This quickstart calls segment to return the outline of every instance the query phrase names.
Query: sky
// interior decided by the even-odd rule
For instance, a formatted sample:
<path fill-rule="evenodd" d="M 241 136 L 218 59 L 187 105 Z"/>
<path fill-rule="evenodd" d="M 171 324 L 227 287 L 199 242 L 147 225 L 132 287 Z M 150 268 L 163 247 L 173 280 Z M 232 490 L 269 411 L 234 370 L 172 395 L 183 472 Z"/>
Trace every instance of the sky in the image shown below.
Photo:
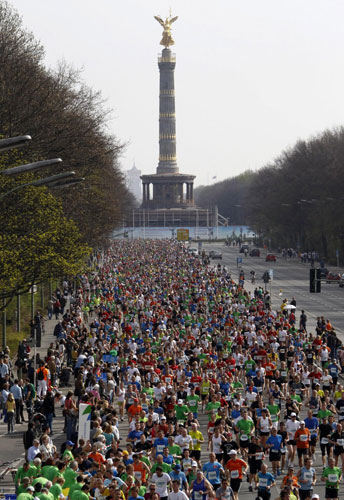
<path fill-rule="evenodd" d="M 270 162 L 299 139 L 306 139 L 343 123 L 344 97 L 344 73 L 343 58 L 344 36 L 344 0 L 131 0 L 9 0 L 22 17 L 24 26 L 33 33 L 46 49 L 46 66 L 54 68 L 61 59 L 82 70 L 83 79 L 93 90 L 100 90 L 109 108 L 113 110 L 108 130 L 128 145 L 120 161 L 123 171 L 134 165 L 145 174 L 155 173 L 159 156 L 158 137 L 159 73 L 157 64 L 162 28 L 152 16 L 157 15 L 165 18 L 171 10 L 179 18 L 173 25 L 173 36 L 176 42 L 172 49 L 177 58 L 175 74 L 177 135 L 177 159 L 180 172 L 196 175 L 195 185 L 206 185 L 234 176 L 248 169 L 256 170 Z"/>

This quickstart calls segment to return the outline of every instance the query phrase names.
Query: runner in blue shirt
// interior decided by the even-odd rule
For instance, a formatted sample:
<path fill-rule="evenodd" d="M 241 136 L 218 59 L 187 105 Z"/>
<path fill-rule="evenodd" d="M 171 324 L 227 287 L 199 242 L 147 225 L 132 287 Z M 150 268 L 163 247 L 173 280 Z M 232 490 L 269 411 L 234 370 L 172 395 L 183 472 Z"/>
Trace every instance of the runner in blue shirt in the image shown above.
<path fill-rule="evenodd" d="M 181 467 L 179 464 L 175 464 L 177 465 L 174 465 L 173 469 L 169 474 L 172 480 L 178 480 L 180 484 L 180 489 L 184 489 L 188 492 L 188 482 L 185 474 L 182 470 L 181 472 Z"/>
<path fill-rule="evenodd" d="M 300 487 L 299 492 L 300 500 L 305 500 L 312 497 L 313 491 L 313 487 L 316 481 L 316 475 L 315 470 L 312 466 L 312 461 L 309 457 L 305 462 L 305 466 L 300 469 L 297 474 L 298 482 L 300 483 Z"/>
<path fill-rule="evenodd" d="M 270 500 L 271 494 L 271 490 L 270 492 L 271 487 L 275 485 L 274 477 L 271 473 L 267 472 L 267 465 L 263 463 L 261 467 L 261 472 L 258 473 L 258 496 L 262 498 L 262 500 Z"/>
<path fill-rule="evenodd" d="M 310 441 L 310 454 L 311 456 L 315 454 L 316 447 L 318 435 L 319 420 L 315 417 L 314 418 L 312 410 L 308 410 L 308 416 L 304 420 L 306 428 L 308 428 L 310 432 L 311 436 Z"/>
<path fill-rule="evenodd" d="M 270 435 L 267 440 L 265 444 L 266 448 L 269 448 L 269 460 L 272 464 L 273 473 L 275 478 L 280 475 L 280 468 L 281 450 L 283 438 L 280 434 L 277 434 L 277 429 L 273 427 Z"/>
<path fill-rule="evenodd" d="M 221 470 L 223 472 L 224 470 L 221 464 L 215 460 L 216 458 L 215 454 L 214 453 L 210 453 L 209 458 L 209 462 L 204 465 L 203 467 L 203 471 L 205 474 L 206 479 L 211 483 L 213 487 L 218 487 L 221 483 L 221 479 L 220 474 Z"/>

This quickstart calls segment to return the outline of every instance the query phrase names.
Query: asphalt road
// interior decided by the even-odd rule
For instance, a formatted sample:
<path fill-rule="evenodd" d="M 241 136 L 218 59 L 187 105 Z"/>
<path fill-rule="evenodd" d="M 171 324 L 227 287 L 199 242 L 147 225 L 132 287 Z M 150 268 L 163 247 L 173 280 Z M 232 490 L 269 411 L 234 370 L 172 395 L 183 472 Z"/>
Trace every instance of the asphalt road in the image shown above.
<path fill-rule="evenodd" d="M 254 288 L 250 281 L 250 271 L 254 270 L 256 274 L 256 286 L 265 286 L 262 277 L 265 270 L 273 269 L 273 278 L 272 283 L 267 285 L 272 294 L 272 308 L 279 308 L 284 298 L 290 299 L 295 296 L 297 304 L 296 314 L 297 318 L 302 308 L 306 312 L 308 319 L 307 328 L 309 332 L 314 329 L 317 317 L 322 316 L 329 319 L 340 337 L 344 340 L 344 288 L 339 288 L 338 284 L 331 284 L 321 283 L 321 294 L 314 294 L 309 292 L 309 264 L 301 264 L 299 259 L 290 259 L 286 260 L 277 255 L 277 262 L 265 262 L 266 251 L 261 251 L 261 257 L 245 257 L 239 253 L 239 247 L 227 247 L 222 243 L 203 244 L 203 248 L 207 251 L 212 249 L 221 251 L 223 260 L 211 260 L 212 264 L 222 263 L 230 269 L 234 278 L 238 278 L 238 271 L 242 268 L 245 274 L 245 287 L 250 290 Z M 242 263 L 237 267 L 237 257 L 242 258 Z M 344 272 L 333 267 L 334 272 Z"/>

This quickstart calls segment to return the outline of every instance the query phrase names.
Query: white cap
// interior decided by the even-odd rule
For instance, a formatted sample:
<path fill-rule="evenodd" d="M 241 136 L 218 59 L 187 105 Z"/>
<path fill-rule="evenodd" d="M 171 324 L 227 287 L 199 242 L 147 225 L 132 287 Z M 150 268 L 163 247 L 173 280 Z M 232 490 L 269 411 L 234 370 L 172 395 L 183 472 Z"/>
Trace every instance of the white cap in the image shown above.
<path fill-rule="evenodd" d="M 229 455 L 237 455 L 237 451 L 235 450 L 231 450 L 229 453 Z"/>
<path fill-rule="evenodd" d="M 320 500 L 320 498 L 318 494 L 313 494 L 311 498 L 311 500 Z"/>
<path fill-rule="evenodd" d="M 179 399 L 178 402 L 178 404 L 183 404 L 183 400 L 181 399 Z"/>
<path fill-rule="evenodd" d="M 296 418 L 296 413 L 294 412 L 292 412 L 290 416 L 293 417 L 295 416 Z"/>
<path fill-rule="evenodd" d="M 197 464 L 198 465 L 196 461 L 192 461 L 191 466 L 194 467 L 196 466 L 197 468 Z"/>

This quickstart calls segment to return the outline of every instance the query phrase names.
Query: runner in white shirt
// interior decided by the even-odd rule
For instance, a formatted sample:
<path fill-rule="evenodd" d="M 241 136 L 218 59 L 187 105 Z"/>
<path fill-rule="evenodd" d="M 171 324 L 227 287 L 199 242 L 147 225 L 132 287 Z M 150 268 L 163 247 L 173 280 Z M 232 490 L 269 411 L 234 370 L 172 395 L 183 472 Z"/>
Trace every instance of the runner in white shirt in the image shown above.
<path fill-rule="evenodd" d="M 180 482 L 178 479 L 172 481 L 172 490 L 169 494 L 168 496 L 168 500 L 189 500 L 189 498 L 184 491 L 180 490 Z"/>
<path fill-rule="evenodd" d="M 171 483 L 171 479 L 170 476 L 162 471 L 161 467 L 158 466 L 155 473 L 153 475 L 151 480 L 156 486 L 156 491 L 159 495 L 160 496 L 160 500 L 164 499 L 166 500 L 168 496 L 168 485 L 169 487 Z"/>
<path fill-rule="evenodd" d="M 300 428 L 300 422 L 296 420 L 296 415 L 293 411 L 290 416 L 290 419 L 287 420 L 286 425 L 286 430 L 288 435 L 288 439 L 289 439 L 287 443 L 288 454 L 287 461 L 287 468 L 291 463 L 293 466 L 293 463 L 296 451 L 296 442 L 294 438 L 295 436 L 296 431 Z"/>

